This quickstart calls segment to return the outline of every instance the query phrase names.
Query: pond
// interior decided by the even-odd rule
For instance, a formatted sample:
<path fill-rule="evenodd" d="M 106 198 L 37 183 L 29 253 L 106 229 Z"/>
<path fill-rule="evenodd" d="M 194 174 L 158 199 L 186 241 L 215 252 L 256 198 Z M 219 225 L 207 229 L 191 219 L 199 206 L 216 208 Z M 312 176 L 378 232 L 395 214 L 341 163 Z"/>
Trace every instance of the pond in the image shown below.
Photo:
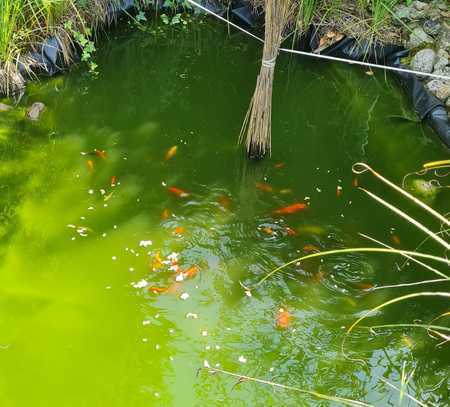
<path fill-rule="evenodd" d="M 346 397 L 377 406 L 415 404 L 384 381 L 431 405 L 446 406 L 449 402 L 449 346 L 441 346 L 421 328 L 380 329 L 373 333 L 362 327 L 348 335 L 342 351 L 346 328 L 369 309 L 399 295 L 426 290 L 447 291 L 449 284 L 373 290 L 379 286 L 436 278 L 431 272 L 396 255 L 350 253 L 302 262 L 275 274 L 247 293 L 272 269 L 307 253 L 346 247 L 377 246 L 357 233 L 364 233 L 398 248 L 414 249 L 426 236 L 354 187 L 357 181 L 436 230 L 440 224 L 366 173 L 355 180 L 351 165 L 363 160 L 399 185 L 406 174 L 419 169 L 424 162 L 447 158 L 436 137 L 427 128 L 392 116 L 412 117 L 410 106 L 395 82 L 380 72 L 369 75 L 359 68 L 281 55 L 277 64 L 274 95 L 272 156 L 255 164 L 247 162 L 237 139 L 259 70 L 260 46 L 241 34 L 230 33 L 221 24 L 199 23 L 185 29 L 148 27 L 140 32 L 121 26 L 103 41 L 96 56 L 99 75 L 93 75 L 80 65 L 65 76 L 31 84 L 16 110 L 0 114 L 1 161 L 0 392 L 3 406 L 175 406 L 340 405 L 324 399 L 197 369 L 208 366 L 328 395 Z M 448 299 L 416 298 L 384 308 L 360 324 L 364 326 L 430 320 L 448 310 Z M 24 118 L 24 108 L 37 100 L 47 106 L 39 123 Z M 449 190 L 442 189 L 431 202 L 435 210 L 448 213 Z M 274 211 L 295 203 L 307 203 L 307 209 L 283 216 Z M 428 242 L 419 250 L 442 256 L 438 245 Z M 448 265 L 432 264 L 448 274 Z M 412 376 L 406 384 L 401 372 Z"/>

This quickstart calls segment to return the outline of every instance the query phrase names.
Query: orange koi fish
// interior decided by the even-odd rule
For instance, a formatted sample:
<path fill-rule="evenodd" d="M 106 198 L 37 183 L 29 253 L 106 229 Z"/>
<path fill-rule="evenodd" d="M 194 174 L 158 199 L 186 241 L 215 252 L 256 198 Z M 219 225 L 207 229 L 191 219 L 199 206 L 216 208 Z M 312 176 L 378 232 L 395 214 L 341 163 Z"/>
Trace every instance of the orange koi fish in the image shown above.
<path fill-rule="evenodd" d="M 117 179 L 115 175 L 114 174 L 111 178 L 111 183 L 110 181 L 111 187 L 115 187 L 117 182 Z"/>
<path fill-rule="evenodd" d="M 171 213 L 169 209 L 165 208 L 162 213 L 161 216 L 161 217 L 163 220 L 167 220 L 170 217 Z"/>
<path fill-rule="evenodd" d="M 290 325 L 290 322 L 292 318 L 291 314 L 286 309 L 282 308 L 281 307 L 278 311 L 276 318 L 276 324 L 278 328 L 285 329 Z"/>
<path fill-rule="evenodd" d="M 338 185 L 336 189 L 336 196 L 339 198 L 341 196 L 342 192 L 342 186 Z"/>
<path fill-rule="evenodd" d="M 358 187 L 359 185 L 359 183 L 358 178 L 355 177 L 352 182 L 353 187 Z"/>
<path fill-rule="evenodd" d="M 269 192 L 269 193 L 273 192 L 273 187 L 270 185 L 266 183 L 256 183 L 256 188 L 264 192 Z"/>
<path fill-rule="evenodd" d="M 324 279 L 325 275 L 325 273 L 321 271 L 317 271 L 312 277 L 312 279 L 314 283 L 318 283 L 322 281 Z"/>
<path fill-rule="evenodd" d="M 183 272 L 183 276 L 186 278 L 191 278 L 195 276 L 200 270 L 198 266 L 197 265 L 193 265 L 188 268 L 188 269 Z"/>
<path fill-rule="evenodd" d="M 286 227 L 285 229 L 287 233 L 288 236 L 296 236 L 298 235 L 296 231 L 293 229 L 289 227 Z"/>
<path fill-rule="evenodd" d="M 264 233 L 269 234 L 267 235 L 272 235 L 274 233 L 272 228 L 268 227 L 263 227 L 262 229 Z"/>
<path fill-rule="evenodd" d="M 223 195 L 218 198 L 218 202 L 223 208 L 228 209 L 231 207 L 231 202 L 230 198 L 225 195 Z"/>
<path fill-rule="evenodd" d="M 165 154 L 165 159 L 166 161 L 169 160 L 175 156 L 177 152 L 178 148 L 178 146 L 176 145 L 174 145 L 167 150 Z"/>
<path fill-rule="evenodd" d="M 171 193 L 176 196 L 180 198 L 184 198 L 189 196 L 189 194 L 181 189 L 180 189 L 176 187 L 169 187 L 168 190 Z"/>
<path fill-rule="evenodd" d="M 94 149 L 94 152 L 97 157 L 104 159 L 106 159 L 107 154 L 105 150 L 102 150 Z"/>
<path fill-rule="evenodd" d="M 275 163 L 273 167 L 276 169 L 282 168 L 286 165 L 285 162 L 277 162 L 279 163 Z"/>
<path fill-rule="evenodd" d="M 281 208 L 278 209 L 274 211 L 275 214 L 284 215 L 296 213 L 296 212 L 304 210 L 308 207 L 307 206 L 305 203 L 294 203 L 294 204 Z"/>
<path fill-rule="evenodd" d="M 176 226 L 174 230 L 174 234 L 178 234 L 181 235 L 185 233 L 185 228 L 181 226 Z"/>
<path fill-rule="evenodd" d="M 375 286 L 371 283 L 365 282 L 358 282 L 354 284 L 359 288 L 363 290 L 369 290 L 373 288 Z"/>
<path fill-rule="evenodd" d="M 312 244 L 306 244 L 303 248 L 303 250 L 304 252 L 309 254 L 310 253 L 320 252 L 320 249 L 316 246 Z"/>
<path fill-rule="evenodd" d="M 154 294 L 163 293 L 167 291 L 169 289 L 155 286 L 149 286 L 148 289 L 148 291 L 153 293 Z"/>
<path fill-rule="evenodd" d="M 94 169 L 94 164 L 93 160 L 87 160 L 86 164 L 87 164 L 88 171 L 91 175 Z"/>
<path fill-rule="evenodd" d="M 162 260 L 160 256 L 160 252 L 158 250 L 154 256 L 152 263 L 152 269 L 155 270 L 161 267 L 163 263 L 162 264 Z"/>
<path fill-rule="evenodd" d="M 394 244 L 399 246 L 400 244 L 401 246 L 401 242 L 399 237 L 395 234 L 391 234 L 391 240 Z"/>

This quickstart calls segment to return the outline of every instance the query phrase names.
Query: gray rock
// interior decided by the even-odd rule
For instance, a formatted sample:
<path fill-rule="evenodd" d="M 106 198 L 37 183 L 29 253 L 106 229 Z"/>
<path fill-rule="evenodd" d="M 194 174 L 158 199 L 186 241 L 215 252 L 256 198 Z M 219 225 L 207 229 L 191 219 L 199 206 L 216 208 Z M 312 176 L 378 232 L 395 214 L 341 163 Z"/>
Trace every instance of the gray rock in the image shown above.
<path fill-rule="evenodd" d="M 417 10 L 413 8 L 412 10 L 411 8 L 410 16 L 411 20 L 420 20 L 424 19 L 427 15 L 427 11 L 425 10 Z"/>
<path fill-rule="evenodd" d="M 449 109 L 450 111 L 450 96 L 448 99 L 447 97 L 446 105 L 447 109 Z"/>
<path fill-rule="evenodd" d="M 440 33 L 438 37 L 437 44 L 438 48 L 442 48 L 448 52 L 450 52 L 450 30 L 449 26 L 445 24 L 446 25 L 443 25 Z"/>
<path fill-rule="evenodd" d="M 448 5 L 447 0 L 432 0 L 430 3 L 430 4 L 432 8 L 436 8 L 443 11 L 447 11 L 448 9 Z"/>
<path fill-rule="evenodd" d="M 446 77 L 450 77 L 450 66 L 447 66 L 442 69 L 436 70 L 436 68 L 433 72 L 433 74 L 440 75 Z"/>
<path fill-rule="evenodd" d="M 445 50 L 441 49 L 439 51 L 438 49 L 436 61 L 434 67 L 434 71 L 442 71 L 449 63 L 449 55 Z"/>
<path fill-rule="evenodd" d="M 431 18 L 426 20 L 423 24 L 423 28 L 426 33 L 433 37 L 437 36 L 438 35 L 440 31 L 441 25 L 438 19 L 431 19 Z"/>
<path fill-rule="evenodd" d="M 428 82 L 426 86 L 428 90 L 432 93 L 439 99 L 443 101 L 450 97 L 450 81 L 446 81 L 435 79 L 429 82 Z"/>
<path fill-rule="evenodd" d="M 35 121 L 39 120 L 40 116 L 45 109 L 45 105 L 43 103 L 39 102 L 34 102 L 28 110 L 27 113 L 28 118 L 33 121 Z"/>
<path fill-rule="evenodd" d="M 423 10 L 427 9 L 430 6 L 427 3 L 423 2 L 417 0 L 412 3 L 412 6 L 416 9 L 420 11 Z"/>
<path fill-rule="evenodd" d="M 0 103 L 0 112 L 4 112 L 8 111 L 12 109 L 12 106 L 6 104 Z"/>
<path fill-rule="evenodd" d="M 412 49 L 412 48 L 416 48 L 424 45 L 431 44 L 434 42 L 432 38 L 420 27 L 417 27 L 411 32 L 407 46 Z"/>
<path fill-rule="evenodd" d="M 434 65 L 436 61 L 436 54 L 434 50 L 427 48 L 417 52 L 413 59 L 412 58 L 411 65 L 412 69 L 418 71 L 426 73 L 430 73 L 433 71 Z"/>
<path fill-rule="evenodd" d="M 407 21 L 409 21 L 411 17 L 411 8 L 404 5 L 400 5 L 395 9 L 394 14 L 394 22 L 396 22 L 396 20 Z"/>

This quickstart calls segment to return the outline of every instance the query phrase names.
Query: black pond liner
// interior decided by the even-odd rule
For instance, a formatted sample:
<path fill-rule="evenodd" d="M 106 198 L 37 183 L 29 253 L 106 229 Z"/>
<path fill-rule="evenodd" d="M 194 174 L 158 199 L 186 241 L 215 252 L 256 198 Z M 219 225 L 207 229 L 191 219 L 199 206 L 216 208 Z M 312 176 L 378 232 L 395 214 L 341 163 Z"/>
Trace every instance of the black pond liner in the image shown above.
<path fill-rule="evenodd" d="M 429 92 L 415 74 L 406 72 L 392 71 L 410 98 L 414 109 L 421 121 L 425 121 L 435 132 L 446 147 L 450 150 L 450 123 L 445 104 Z M 364 41 L 357 41 L 352 38 L 346 37 L 323 50 L 321 54 L 350 60 L 361 61 L 408 69 L 400 63 L 401 58 L 409 55 L 409 51 L 400 46 L 390 45 L 370 44 Z M 248 28 L 255 28 L 256 24 L 260 17 L 252 8 L 241 1 L 237 1 L 230 14 L 236 18 L 236 24 Z M 318 48 L 319 40 L 315 26 L 310 28 L 307 33 L 300 38 L 296 48 L 301 51 L 310 52 Z M 210 8 L 206 2 L 205 7 Z"/>
<path fill-rule="evenodd" d="M 421 121 L 425 121 L 436 133 L 445 146 L 450 150 L 450 124 L 445 106 L 440 100 L 430 93 L 418 79 L 416 74 L 394 71 L 394 75 L 398 78 L 402 86 L 410 97 L 413 106 Z M 359 61 L 364 61 L 401 68 L 400 59 L 408 55 L 409 51 L 400 46 L 390 45 L 371 44 L 346 37 L 322 51 L 321 54 Z M 29 56 L 36 62 L 29 68 L 34 75 L 43 75 L 52 76 L 62 72 L 64 68 L 62 46 L 56 37 L 50 37 L 39 45 L 36 51 L 30 52 Z M 224 16 L 228 14 L 236 24 L 248 29 L 255 29 L 261 20 L 262 10 L 256 11 L 243 0 L 234 0 L 227 9 L 216 0 L 199 0 L 200 4 L 217 14 Z M 121 16 L 130 12 L 134 9 L 134 0 L 123 0 L 118 3 L 110 5 L 107 10 L 106 20 L 107 24 L 111 24 Z M 311 52 L 316 49 L 319 41 L 315 28 L 311 27 L 305 35 L 300 38 L 296 48 L 302 51 Z M 173 8 L 165 7 L 163 0 L 157 0 L 157 8 L 161 10 L 173 11 Z M 23 65 L 19 64 L 19 70 L 24 78 L 29 78 L 30 74 Z M 178 0 L 179 5 L 184 0 Z"/>

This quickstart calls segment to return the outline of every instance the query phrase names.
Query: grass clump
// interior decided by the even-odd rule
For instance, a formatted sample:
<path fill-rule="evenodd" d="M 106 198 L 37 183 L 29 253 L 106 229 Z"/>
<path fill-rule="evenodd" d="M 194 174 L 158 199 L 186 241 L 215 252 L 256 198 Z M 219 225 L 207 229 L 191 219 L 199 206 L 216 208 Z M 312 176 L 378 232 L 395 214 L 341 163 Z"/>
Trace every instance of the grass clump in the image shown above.
<path fill-rule="evenodd" d="M 62 55 L 63 64 L 68 64 L 74 60 L 75 43 L 81 50 L 81 59 L 89 64 L 91 69 L 95 69 L 96 65 L 92 61 L 92 56 L 95 50 L 93 38 L 99 26 L 107 21 L 107 8 L 117 6 L 119 0 L 0 0 L 0 93 L 10 94 L 24 86 L 24 81 L 19 72 L 32 74 L 32 68 L 40 63 L 31 57 L 29 51 L 40 52 L 43 42 L 51 36 L 55 37 L 59 44 Z"/>

